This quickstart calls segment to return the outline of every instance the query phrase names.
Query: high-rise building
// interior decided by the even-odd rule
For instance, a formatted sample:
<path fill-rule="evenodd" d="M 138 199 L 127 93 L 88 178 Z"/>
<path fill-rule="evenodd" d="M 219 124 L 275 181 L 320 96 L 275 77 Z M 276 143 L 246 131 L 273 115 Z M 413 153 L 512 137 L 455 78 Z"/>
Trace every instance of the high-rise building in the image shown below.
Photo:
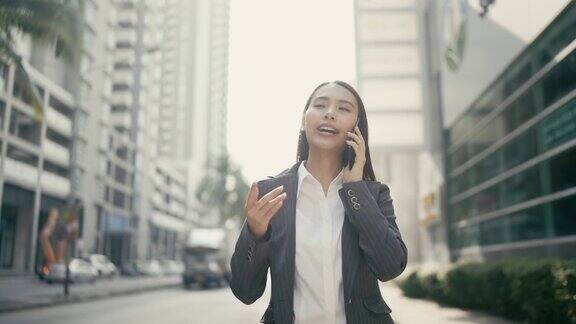
<path fill-rule="evenodd" d="M 163 27 L 164 39 L 162 46 L 162 99 L 159 117 L 158 151 L 161 158 L 180 169 L 187 172 L 189 189 L 188 196 L 191 206 L 198 206 L 194 193 L 201 179 L 206 173 L 206 169 L 216 163 L 219 156 L 226 152 L 226 120 L 228 59 L 229 0 L 166 0 L 164 14 L 165 18 Z"/>
<path fill-rule="evenodd" d="M 131 200 L 134 217 L 131 224 L 134 232 L 135 253 L 138 258 L 174 258 L 178 254 L 176 250 L 177 242 L 184 240 L 190 222 L 187 205 L 185 173 L 171 164 L 160 164 L 159 158 L 163 152 L 157 151 L 164 111 L 161 107 L 164 101 L 169 100 L 173 94 L 165 93 L 160 86 L 164 76 L 162 66 L 171 63 L 174 59 L 164 56 L 164 25 L 170 21 L 164 16 L 165 1 L 150 1 L 116 1 L 117 22 L 115 27 L 117 60 L 115 65 L 113 94 L 118 96 L 112 106 L 111 119 L 115 129 L 128 137 L 134 146 L 133 157 L 134 171 L 132 185 L 133 194 Z"/>
<path fill-rule="evenodd" d="M 33 271 L 42 265 L 43 258 L 38 248 L 38 236 L 46 221 L 50 208 L 63 209 L 74 196 L 83 199 L 86 208 L 80 218 L 80 229 L 86 242 L 93 243 L 95 235 L 96 197 L 93 192 L 94 164 L 93 148 L 96 131 L 94 122 L 101 112 L 99 108 L 107 94 L 101 76 L 90 76 L 91 68 L 100 64 L 111 44 L 103 35 L 97 11 L 98 6 L 92 1 L 86 1 L 85 12 L 78 12 L 83 18 L 83 41 L 81 45 L 80 62 L 77 66 L 56 56 L 53 44 L 38 43 L 23 35 L 18 41 L 17 51 L 23 58 L 24 64 L 28 65 L 33 83 L 40 89 L 45 117 L 42 122 L 33 121 L 30 99 L 22 94 L 22 90 L 15 81 L 16 75 L 12 64 L 2 63 L 3 87 L 0 92 L 2 111 L 2 157 L 0 184 L 2 201 L 2 210 L 0 216 L 0 260 L 2 271 L 14 272 Z M 104 65 L 100 67 L 104 74 L 108 71 Z"/>
<path fill-rule="evenodd" d="M 41 123 L 35 122 L 29 98 L 24 96 L 15 79 L 14 66 L 0 61 L 0 193 L 2 210 L 0 216 L 0 272 L 32 272 L 42 265 L 42 256 L 38 248 L 38 235 L 46 220 L 49 211 L 52 207 L 63 209 L 74 196 L 84 201 L 84 211 L 80 218 L 81 240 L 75 243 L 74 253 L 103 253 L 118 265 L 137 258 L 178 258 L 179 249 L 190 225 L 185 174 L 158 160 L 157 143 L 159 118 L 162 51 L 163 1 L 114 0 L 97 2 L 88 0 L 83 13 L 83 40 L 80 63 L 74 66 L 57 57 L 53 46 L 34 42 L 24 35 L 18 42 L 18 50 L 29 67 L 32 80 L 41 93 L 46 119 Z"/>
<path fill-rule="evenodd" d="M 395 0 L 355 0 L 355 7 L 357 74 L 357 86 L 367 111 L 372 164 L 377 178 L 390 186 L 399 228 L 410 251 L 408 263 L 416 262 L 421 260 L 419 224 L 419 161 L 427 143 L 424 133 L 424 121 L 425 113 L 423 109 L 420 80 L 421 74 L 420 36 L 417 11 L 417 1 Z"/>

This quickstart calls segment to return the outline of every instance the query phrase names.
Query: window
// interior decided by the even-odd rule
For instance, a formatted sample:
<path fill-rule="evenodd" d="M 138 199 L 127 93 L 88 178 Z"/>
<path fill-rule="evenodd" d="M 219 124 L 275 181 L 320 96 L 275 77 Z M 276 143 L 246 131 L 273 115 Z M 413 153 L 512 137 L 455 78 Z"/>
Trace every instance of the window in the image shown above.
<path fill-rule="evenodd" d="M 505 241 L 505 223 L 506 219 L 503 217 L 495 219 L 486 221 L 480 224 L 480 241 L 481 245 L 488 245 L 502 243 Z"/>
<path fill-rule="evenodd" d="M 126 203 L 126 197 L 124 193 L 118 190 L 114 190 L 113 195 L 113 205 L 120 208 L 124 208 Z"/>
<path fill-rule="evenodd" d="M 488 156 L 482 160 L 474 167 L 476 170 L 476 183 L 474 184 L 479 184 L 485 181 L 490 179 L 496 175 L 500 172 L 499 151 L 496 151 Z"/>
<path fill-rule="evenodd" d="M 544 107 L 546 107 L 550 105 L 572 90 L 576 88 L 576 51 L 574 51 L 560 63 L 554 67 L 552 71 L 545 76 L 541 83 L 543 95 Z"/>
<path fill-rule="evenodd" d="M 510 238 L 512 242 L 530 240 L 545 237 L 546 233 L 546 227 L 544 214 L 542 205 L 527 209 L 517 213 L 512 214 L 509 216 L 509 224 Z"/>
<path fill-rule="evenodd" d="M 455 204 L 451 211 L 452 221 L 456 222 L 470 218 L 472 213 L 472 209 L 470 204 L 471 200 L 471 198 L 467 198 Z"/>
<path fill-rule="evenodd" d="M 489 188 L 482 191 L 476 195 L 472 197 L 472 208 L 476 210 L 478 214 L 482 214 L 494 211 L 499 207 L 499 200 L 498 185 L 495 185 Z"/>
<path fill-rule="evenodd" d="M 45 171 L 56 174 L 62 177 L 66 177 L 66 179 L 69 175 L 69 169 L 62 167 L 47 160 L 44 160 L 44 165 L 43 167 Z"/>
<path fill-rule="evenodd" d="M 552 202 L 552 213 L 554 216 L 554 229 L 556 236 L 561 236 L 572 235 L 576 234 L 576 215 L 574 211 L 576 210 L 576 196 L 573 196 Z"/>
<path fill-rule="evenodd" d="M 120 42 L 116 42 L 116 48 L 119 49 L 128 49 L 132 48 L 132 44 L 130 42 L 118 41 Z"/>
<path fill-rule="evenodd" d="M 456 230 L 456 241 L 458 247 L 465 247 L 474 245 L 478 245 L 479 241 L 479 234 L 478 225 L 472 225 Z"/>
<path fill-rule="evenodd" d="M 122 184 L 126 184 L 127 177 L 127 173 L 125 169 L 117 165 L 116 167 L 115 180 L 120 183 Z"/>
<path fill-rule="evenodd" d="M 524 93 L 504 110 L 497 119 L 502 121 L 504 127 L 504 131 L 502 135 L 508 134 L 523 124 L 536 114 L 536 102 L 534 94 L 534 90 L 535 89 L 531 88 Z"/>
<path fill-rule="evenodd" d="M 118 83 L 114 83 L 112 89 L 114 91 L 127 91 L 131 88 L 126 84 Z"/>
<path fill-rule="evenodd" d="M 56 132 L 49 128 L 47 128 L 46 131 L 46 138 L 58 144 L 67 148 L 69 148 L 71 144 L 72 143 L 70 139 Z"/>
<path fill-rule="evenodd" d="M 112 176 L 112 162 L 108 160 L 106 162 L 106 173 L 108 176 Z"/>
<path fill-rule="evenodd" d="M 10 66 L 5 63 L 0 61 L 0 89 L 4 91 L 7 91 L 8 87 L 8 83 L 9 67 Z"/>
<path fill-rule="evenodd" d="M 35 167 L 37 167 L 38 163 L 38 156 L 18 148 L 12 145 L 8 145 L 7 150 L 7 157 L 11 158 L 12 159 L 29 165 Z"/>
<path fill-rule="evenodd" d="M 40 124 L 35 122 L 32 117 L 16 109 L 12 109 L 10 120 L 9 133 L 33 144 L 38 145 L 40 144 L 40 137 L 41 129 Z"/>
<path fill-rule="evenodd" d="M 122 160 L 126 160 L 128 155 L 128 150 L 126 146 L 122 145 L 123 146 L 119 146 L 116 150 L 116 156 Z"/>
<path fill-rule="evenodd" d="M 73 115 L 73 111 L 70 107 L 63 103 L 57 98 L 53 96 L 50 96 L 49 103 L 52 108 L 71 119 Z"/>
<path fill-rule="evenodd" d="M 6 105 L 4 101 L 2 100 L 0 100 L 0 130 L 3 130 L 4 128 L 4 122 L 6 115 Z"/>
<path fill-rule="evenodd" d="M 574 168 L 576 165 L 576 147 L 575 147 L 552 158 L 549 163 L 550 185 L 552 193 L 574 187 L 576 187 L 576 172 L 574 172 Z"/>
<path fill-rule="evenodd" d="M 537 138 L 535 129 L 531 129 L 523 134 L 517 137 L 502 148 L 503 154 L 504 165 L 504 169 L 508 170 L 530 159 L 536 155 L 538 150 L 537 147 Z"/>
<path fill-rule="evenodd" d="M 523 202 L 537 197 L 541 195 L 540 166 L 537 165 L 506 179 L 501 182 L 503 198 L 502 199 L 502 207 L 504 207 Z"/>
<path fill-rule="evenodd" d="M 18 211 L 18 207 L 3 204 L 1 207 L 2 218 L 0 218 L 0 269 L 11 269 L 13 266 L 14 253 L 15 247 L 16 225 Z"/>

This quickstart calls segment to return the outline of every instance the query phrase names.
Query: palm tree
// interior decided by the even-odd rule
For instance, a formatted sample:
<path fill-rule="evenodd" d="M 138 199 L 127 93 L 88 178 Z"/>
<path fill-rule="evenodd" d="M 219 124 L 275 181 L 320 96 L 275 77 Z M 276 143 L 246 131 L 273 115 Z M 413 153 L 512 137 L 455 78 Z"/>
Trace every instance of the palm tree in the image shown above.
<path fill-rule="evenodd" d="M 35 41 L 50 44 L 55 44 L 57 55 L 74 64 L 78 61 L 82 39 L 82 15 L 84 7 L 83 0 L 0 0 L 0 56 L 14 64 L 16 69 L 15 81 L 30 101 L 36 113 L 35 117 L 38 122 L 42 121 L 44 115 L 42 105 L 41 97 L 28 74 L 26 66 L 22 61 L 22 57 L 15 51 L 15 42 L 18 36 L 22 34 L 28 35 Z"/>
<path fill-rule="evenodd" d="M 216 210 L 219 214 L 219 220 L 222 225 L 228 219 L 236 217 L 241 217 L 244 213 L 244 204 L 250 188 L 242 174 L 241 169 L 233 166 L 227 153 L 218 158 L 216 166 L 210 168 L 200 183 L 195 193 L 197 200 L 203 205 L 200 214 L 204 215 L 211 210 Z"/>

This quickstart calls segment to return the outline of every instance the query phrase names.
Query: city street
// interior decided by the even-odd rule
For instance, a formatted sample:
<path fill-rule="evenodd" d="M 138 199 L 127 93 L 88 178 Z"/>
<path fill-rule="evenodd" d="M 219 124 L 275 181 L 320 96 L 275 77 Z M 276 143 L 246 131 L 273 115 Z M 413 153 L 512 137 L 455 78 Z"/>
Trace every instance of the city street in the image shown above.
<path fill-rule="evenodd" d="M 178 286 L 165 289 L 124 296 L 104 298 L 99 300 L 52 306 L 0 314 L 0 324 L 33 324 L 37 323 L 48 324 L 56 323 L 61 324 L 75 323 L 88 324 L 96 323 L 101 324 L 145 323 L 177 324 L 181 323 L 216 324 L 243 323 L 258 323 L 270 297 L 269 285 L 262 297 L 252 305 L 244 305 L 234 297 L 229 287 L 202 290 L 196 289 L 186 290 Z M 388 305 L 393 309 L 392 316 L 396 324 L 418 324 L 422 323 L 455 324 L 473 323 L 478 324 L 512 324 L 513 322 L 481 312 L 473 312 L 450 307 L 443 307 L 433 301 L 405 298 L 393 282 L 381 284 L 382 294 Z"/>
<path fill-rule="evenodd" d="M 62 324 L 94 324 L 131 323 L 148 324 L 211 323 L 215 324 L 234 323 L 258 323 L 268 298 L 267 292 L 262 298 L 252 305 L 247 306 L 236 300 L 229 287 L 204 290 L 186 290 L 182 288 L 176 288 L 127 296 L 111 298 L 97 301 L 50 307 L 12 313 L 0 314 L 0 323 L 7 324 L 32 324 L 36 323 L 49 324 L 55 323 Z"/>

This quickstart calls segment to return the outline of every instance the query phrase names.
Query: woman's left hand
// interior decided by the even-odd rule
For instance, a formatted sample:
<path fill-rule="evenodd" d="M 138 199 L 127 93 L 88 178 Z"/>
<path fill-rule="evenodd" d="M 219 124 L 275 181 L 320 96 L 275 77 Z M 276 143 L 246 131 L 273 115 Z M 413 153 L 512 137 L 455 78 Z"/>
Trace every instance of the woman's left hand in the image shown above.
<path fill-rule="evenodd" d="M 365 142 L 363 137 L 358 126 L 355 125 L 354 132 L 348 132 L 348 136 L 349 140 L 345 141 L 353 148 L 355 152 L 355 157 L 354 164 L 352 169 L 345 167 L 343 175 L 343 182 L 350 182 L 363 180 L 363 174 L 364 166 L 366 161 L 365 148 Z"/>

